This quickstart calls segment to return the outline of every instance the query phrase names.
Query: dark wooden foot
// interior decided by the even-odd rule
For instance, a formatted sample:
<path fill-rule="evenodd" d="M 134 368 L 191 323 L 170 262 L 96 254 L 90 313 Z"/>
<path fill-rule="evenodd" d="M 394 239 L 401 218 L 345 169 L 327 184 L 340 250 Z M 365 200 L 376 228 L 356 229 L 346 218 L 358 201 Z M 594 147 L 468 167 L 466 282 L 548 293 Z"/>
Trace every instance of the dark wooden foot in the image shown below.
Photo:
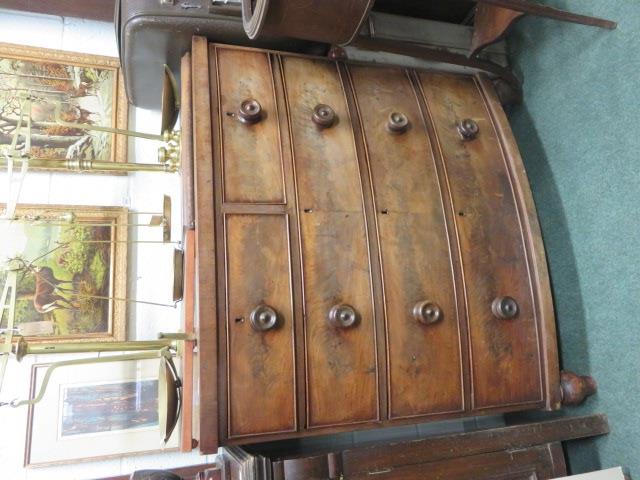
<path fill-rule="evenodd" d="M 569 371 L 562 371 L 560 380 L 561 380 L 562 404 L 574 406 L 579 405 L 589 396 L 593 395 L 597 390 L 597 382 L 590 376 L 581 376 Z"/>

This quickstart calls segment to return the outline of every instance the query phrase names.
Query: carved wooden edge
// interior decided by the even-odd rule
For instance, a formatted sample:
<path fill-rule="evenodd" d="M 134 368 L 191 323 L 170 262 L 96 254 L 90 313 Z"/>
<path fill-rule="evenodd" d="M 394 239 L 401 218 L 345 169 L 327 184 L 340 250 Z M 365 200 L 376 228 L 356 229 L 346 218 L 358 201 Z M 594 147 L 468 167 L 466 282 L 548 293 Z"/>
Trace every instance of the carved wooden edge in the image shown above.
<path fill-rule="evenodd" d="M 469 55 L 471 57 L 476 56 L 487 47 L 503 39 L 518 20 L 524 16 L 524 13 L 509 9 L 487 4 L 481 3 L 476 8 L 474 24 L 474 30 Z"/>
<path fill-rule="evenodd" d="M 503 152 L 514 177 L 515 193 L 519 210 L 526 216 L 524 238 L 535 297 L 535 312 L 539 322 L 540 350 L 543 363 L 543 387 L 545 394 L 547 410 L 559 409 L 561 400 L 558 348 L 555 315 L 549 274 L 542 234 L 534 201 L 522 158 L 514 136 L 491 81 L 486 75 L 481 74 L 476 77 L 487 106 Z"/>
<path fill-rule="evenodd" d="M 350 449 L 342 452 L 343 473 L 346 477 L 364 470 L 435 461 L 459 457 L 488 453 L 503 450 L 514 450 L 533 446 L 597 436 L 606 434 L 610 432 L 607 416 L 602 413 L 588 416 L 567 417 L 546 421 L 516 425 L 451 435 L 445 435 L 407 442 Z"/>
<path fill-rule="evenodd" d="M 598 388 L 595 380 L 590 376 L 581 376 L 569 371 L 562 371 L 560 378 L 562 405 L 574 406 L 579 405 L 588 397 L 596 393 Z"/>
<path fill-rule="evenodd" d="M 193 147 L 192 100 L 191 63 L 191 53 L 187 51 L 181 60 L 181 73 L 180 80 L 181 88 L 180 133 L 181 131 L 180 141 L 181 147 L 180 156 L 183 196 L 183 226 L 187 229 L 192 229 L 195 227 L 194 206 L 194 180 Z"/>
<path fill-rule="evenodd" d="M 198 384 L 200 413 L 198 426 L 200 451 L 204 454 L 216 453 L 218 446 L 218 360 L 218 335 L 216 321 L 217 302 L 216 297 L 216 274 L 215 229 L 213 209 L 214 192 L 213 187 L 213 150 L 211 116 L 209 60 L 208 41 L 203 37 L 194 37 L 192 43 L 192 95 L 199 100 L 193 104 L 193 129 L 195 210 L 197 298 L 198 308 L 194 325 L 198 343 Z"/>

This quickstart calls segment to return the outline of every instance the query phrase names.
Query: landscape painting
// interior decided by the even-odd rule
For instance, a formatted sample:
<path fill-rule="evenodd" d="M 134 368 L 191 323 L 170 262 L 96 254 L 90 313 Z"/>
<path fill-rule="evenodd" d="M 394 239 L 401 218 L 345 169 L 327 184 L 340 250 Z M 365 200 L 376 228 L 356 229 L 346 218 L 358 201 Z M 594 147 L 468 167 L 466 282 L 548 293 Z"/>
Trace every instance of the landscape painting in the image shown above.
<path fill-rule="evenodd" d="M 18 275 L 15 315 L 15 325 L 23 335 L 34 340 L 68 339 L 119 340 L 124 339 L 126 306 L 126 267 L 127 209 L 114 207 L 37 206 L 23 206 L 16 211 L 16 220 L 0 222 L 0 256 L 1 261 L 16 260 L 21 269 Z"/>
<path fill-rule="evenodd" d="M 128 381 L 113 383 L 88 384 L 79 386 L 74 385 L 64 386 L 61 393 L 61 410 L 59 422 L 59 432 L 61 438 L 79 435 L 85 435 L 120 431 L 132 429 L 158 427 L 158 382 L 157 378 L 137 381 Z"/>
<path fill-rule="evenodd" d="M 78 124 L 114 127 L 126 129 L 126 102 L 121 84 L 118 59 L 4 44 L 0 44 L 0 145 L 10 145 L 22 110 L 26 122 L 28 106 L 24 101 L 25 97 L 30 97 L 31 133 L 31 157 L 43 159 L 91 159 L 105 161 L 126 161 L 126 138 L 120 138 L 110 133 L 94 131 L 61 124 L 56 120 Z M 23 121 L 17 148 L 25 148 L 25 125 Z"/>

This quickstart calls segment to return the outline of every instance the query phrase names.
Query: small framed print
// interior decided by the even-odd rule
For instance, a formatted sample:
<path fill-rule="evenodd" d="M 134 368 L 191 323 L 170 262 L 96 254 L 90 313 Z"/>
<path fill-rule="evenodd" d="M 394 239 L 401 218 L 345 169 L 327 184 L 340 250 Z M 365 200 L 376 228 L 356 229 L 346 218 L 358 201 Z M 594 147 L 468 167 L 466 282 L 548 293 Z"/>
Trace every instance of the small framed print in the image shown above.
<path fill-rule="evenodd" d="M 40 402 L 29 407 L 25 454 L 25 466 L 33 467 L 93 460 L 132 454 L 148 453 L 177 448 L 180 436 L 179 427 L 174 432 L 163 449 L 158 416 L 158 381 L 159 359 L 150 359 L 134 361 L 117 361 L 116 355 L 113 362 L 62 367 L 53 371 L 44 397 Z M 33 365 L 31 379 L 31 396 L 35 395 L 39 389 L 49 364 Z"/>

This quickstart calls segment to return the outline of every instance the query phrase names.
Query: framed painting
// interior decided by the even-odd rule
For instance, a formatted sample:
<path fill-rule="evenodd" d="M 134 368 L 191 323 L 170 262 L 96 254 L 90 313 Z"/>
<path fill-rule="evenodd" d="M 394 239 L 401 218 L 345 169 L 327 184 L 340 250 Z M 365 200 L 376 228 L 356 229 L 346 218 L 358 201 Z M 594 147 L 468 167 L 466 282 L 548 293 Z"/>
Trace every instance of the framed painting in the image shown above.
<path fill-rule="evenodd" d="M 0 43 L 0 145 L 10 145 L 17 122 L 23 97 L 28 94 L 32 99 L 31 110 L 32 131 L 31 140 L 31 156 L 43 159 L 60 159 L 71 158 L 121 162 L 126 162 L 127 138 L 123 136 L 60 125 L 56 121 L 56 108 L 59 108 L 59 118 L 66 122 L 89 124 L 126 129 L 128 107 L 118 60 L 116 58 Z M 24 146 L 24 137 L 20 136 L 19 146 Z"/>
<path fill-rule="evenodd" d="M 61 368 L 54 371 L 43 399 L 38 403 L 29 407 L 25 454 L 25 466 L 37 467 L 55 464 L 94 460 L 122 455 L 148 453 L 161 450 L 162 444 L 158 414 L 158 379 L 159 359 L 83 365 Z M 38 391 L 48 365 L 37 364 L 32 367 L 31 384 L 31 397 Z M 177 449 L 180 433 L 177 427 L 164 449 Z"/>
<path fill-rule="evenodd" d="M 23 270 L 18 276 L 15 316 L 15 324 L 23 336 L 35 341 L 125 340 L 126 304 L 127 242 L 127 222 L 128 212 L 127 208 L 51 205 L 24 205 L 16 210 L 17 220 L 0 222 L 0 261 L 17 259 Z"/>

